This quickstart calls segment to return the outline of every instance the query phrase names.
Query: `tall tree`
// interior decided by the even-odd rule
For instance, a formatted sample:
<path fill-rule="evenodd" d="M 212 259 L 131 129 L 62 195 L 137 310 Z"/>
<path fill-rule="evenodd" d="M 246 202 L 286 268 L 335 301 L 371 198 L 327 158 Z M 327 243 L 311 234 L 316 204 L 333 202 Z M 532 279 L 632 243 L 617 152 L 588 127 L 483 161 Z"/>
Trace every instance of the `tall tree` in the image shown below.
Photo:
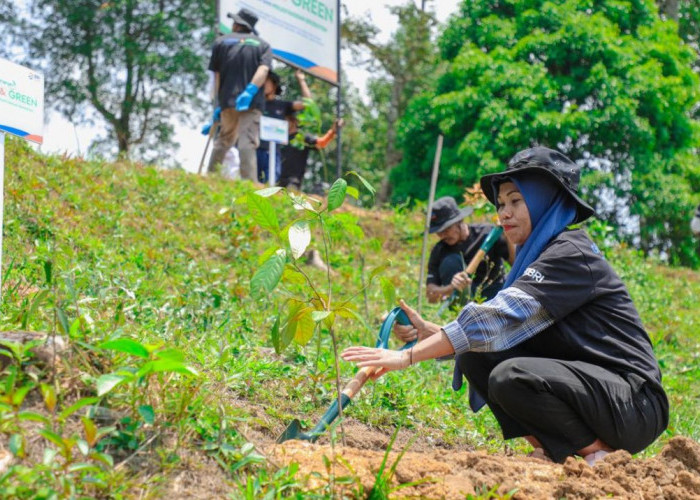
<path fill-rule="evenodd" d="M 433 81 L 437 53 L 433 41 L 432 31 L 436 24 L 434 16 L 419 9 L 411 1 L 403 6 L 393 7 L 389 9 L 392 14 L 398 17 L 399 27 L 387 42 L 378 41 L 379 29 L 368 20 L 351 18 L 346 18 L 342 27 L 343 39 L 353 51 L 356 63 L 364 65 L 378 77 L 372 78 L 370 84 L 377 93 L 370 104 L 373 112 L 383 117 L 386 121 L 385 138 L 368 137 L 372 148 L 377 148 L 378 141 L 383 146 L 384 152 L 381 165 L 376 166 L 383 173 L 376 200 L 380 203 L 388 201 L 391 189 L 390 178 L 391 171 L 401 160 L 401 152 L 396 143 L 398 118 L 404 114 L 407 104 L 411 97 L 422 91 Z M 363 60 L 367 50 L 370 55 L 369 60 Z M 380 95 L 387 98 L 384 100 L 375 99 Z M 387 89 L 389 95 L 383 96 Z"/>
<path fill-rule="evenodd" d="M 156 1 L 116 0 L 105 2 L 98 0 L 33 0 L 32 10 L 34 25 L 27 28 L 42 34 L 31 40 L 30 53 L 33 61 L 39 60 L 43 63 L 49 104 L 69 118 L 90 118 L 93 111 L 106 122 L 113 151 L 122 156 L 134 155 L 146 161 L 172 157 L 173 119 L 191 120 L 193 105 L 197 102 L 206 81 L 206 60 L 209 50 L 207 38 L 214 20 L 214 2 L 189 0 Z"/>
<path fill-rule="evenodd" d="M 464 0 L 460 14 L 452 18 L 440 40 L 442 56 L 450 66 L 434 92 L 427 92 L 412 102 L 402 120 L 404 161 L 393 173 L 395 201 L 412 196 L 424 199 L 431 159 L 427 153 L 436 132 L 446 135 L 439 193 L 458 195 L 484 173 L 502 170 L 504 162 L 518 150 L 536 143 L 558 148 L 588 167 L 584 179 L 585 195 L 597 203 L 598 214 L 618 228 L 621 236 L 641 245 L 644 250 L 664 252 L 678 262 L 699 264 L 688 226 L 687 215 L 692 209 L 692 193 L 699 188 L 700 172 L 695 156 L 700 125 L 691 115 L 699 100 L 699 80 L 691 68 L 696 55 L 678 37 L 675 23 L 661 20 L 653 0 L 618 1 Z"/>

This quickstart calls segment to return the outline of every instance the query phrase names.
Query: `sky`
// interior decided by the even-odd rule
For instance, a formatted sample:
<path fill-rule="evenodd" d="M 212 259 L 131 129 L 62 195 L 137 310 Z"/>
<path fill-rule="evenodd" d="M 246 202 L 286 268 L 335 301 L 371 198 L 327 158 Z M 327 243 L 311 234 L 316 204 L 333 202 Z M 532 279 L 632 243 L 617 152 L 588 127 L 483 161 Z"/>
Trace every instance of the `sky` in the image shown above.
<path fill-rule="evenodd" d="M 59 115 L 47 110 L 47 121 L 44 131 L 44 143 L 40 146 L 41 151 L 49 153 L 67 153 L 74 156 L 85 155 L 90 143 L 95 135 L 95 127 L 70 122 Z M 407 0 L 345 0 L 344 3 L 352 17 L 364 17 L 369 16 L 373 23 L 381 29 L 380 41 L 386 41 L 390 35 L 397 27 L 397 19 L 388 11 L 389 7 L 405 4 Z M 176 142 L 180 143 L 180 148 L 175 154 L 177 159 L 187 171 L 197 172 L 206 145 L 206 137 L 200 134 L 199 127 L 192 127 L 176 124 Z M 351 55 L 344 51 L 341 55 L 341 64 L 351 84 L 358 88 L 361 95 L 365 95 L 365 85 L 369 75 L 366 70 L 349 66 Z M 456 9 L 461 0 L 427 0 L 426 9 L 435 12 L 437 19 L 443 24 Z M 416 4 L 420 7 L 420 0 L 415 0 Z"/>

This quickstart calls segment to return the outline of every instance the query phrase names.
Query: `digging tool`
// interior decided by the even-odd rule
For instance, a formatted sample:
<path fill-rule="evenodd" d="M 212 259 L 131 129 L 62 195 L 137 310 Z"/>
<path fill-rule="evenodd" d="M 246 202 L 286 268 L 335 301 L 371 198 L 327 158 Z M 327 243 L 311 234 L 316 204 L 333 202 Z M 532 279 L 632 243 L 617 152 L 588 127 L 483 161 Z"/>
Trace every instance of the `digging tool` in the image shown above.
<path fill-rule="evenodd" d="M 198 174 L 201 175 L 204 163 L 208 149 L 213 137 L 218 134 L 219 128 L 219 122 L 213 122 L 209 130 L 204 152 L 201 159 L 198 169 Z"/>
<path fill-rule="evenodd" d="M 486 255 L 492 248 L 503 232 L 503 228 L 500 226 L 495 226 L 487 236 L 481 246 L 464 271 L 466 274 L 471 275 L 476 272 L 476 270 Z M 442 303 L 437 313 L 439 318 L 447 308 L 449 308 L 456 299 L 458 295 L 457 289 L 451 293 L 449 298 Z"/>
<path fill-rule="evenodd" d="M 278 443 L 293 439 L 315 442 L 338 416 L 338 402 L 336 398 L 324 414 L 317 425 L 308 433 L 301 431 L 301 424 L 298 419 L 294 419 L 276 441 Z M 375 347 L 387 349 L 392 327 L 396 321 L 403 325 L 409 325 L 410 322 L 404 311 L 400 307 L 396 307 L 390 312 L 382 323 Z M 376 367 L 362 367 L 354 377 L 343 389 L 341 393 L 341 408 L 345 409 L 353 398 L 376 370 Z M 404 350 L 413 346 L 416 342 L 415 340 L 404 345 L 398 350 Z"/>

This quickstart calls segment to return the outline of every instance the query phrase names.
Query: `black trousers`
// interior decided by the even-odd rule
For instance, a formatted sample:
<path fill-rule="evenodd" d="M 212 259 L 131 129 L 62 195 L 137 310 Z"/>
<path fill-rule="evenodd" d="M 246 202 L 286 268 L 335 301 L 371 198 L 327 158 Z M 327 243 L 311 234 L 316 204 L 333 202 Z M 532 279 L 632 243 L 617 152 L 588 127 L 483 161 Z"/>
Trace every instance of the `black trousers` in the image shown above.
<path fill-rule="evenodd" d="M 472 387 L 483 396 L 499 423 L 505 439 L 530 435 L 536 438 L 555 462 L 563 462 L 566 457 L 591 444 L 598 438 L 615 449 L 624 449 L 632 453 L 641 451 L 654 441 L 668 425 L 668 402 L 662 390 L 655 390 L 636 374 L 622 376 L 599 366 L 579 361 L 571 361 L 525 356 L 517 347 L 500 353 L 468 353 L 457 356 L 456 362 Z"/>

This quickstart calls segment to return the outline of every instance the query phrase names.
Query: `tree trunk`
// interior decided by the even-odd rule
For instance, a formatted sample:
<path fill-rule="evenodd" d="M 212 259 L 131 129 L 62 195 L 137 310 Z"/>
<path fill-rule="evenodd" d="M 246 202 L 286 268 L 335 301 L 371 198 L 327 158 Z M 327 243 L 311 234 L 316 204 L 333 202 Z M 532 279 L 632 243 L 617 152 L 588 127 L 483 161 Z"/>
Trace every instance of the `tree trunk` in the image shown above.
<path fill-rule="evenodd" d="M 388 202 L 391 194 L 390 173 L 399 164 L 400 156 L 396 146 L 396 124 L 398 120 L 399 112 L 399 103 L 401 94 L 403 90 L 403 83 L 399 78 L 395 78 L 394 84 L 392 88 L 391 102 L 387 119 L 387 144 L 386 148 L 384 177 L 382 179 L 376 201 L 378 205 Z"/>
<path fill-rule="evenodd" d="M 679 22 L 679 4 L 678 0 L 660 0 L 659 5 L 660 9 L 665 16 L 669 19 Z"/>

